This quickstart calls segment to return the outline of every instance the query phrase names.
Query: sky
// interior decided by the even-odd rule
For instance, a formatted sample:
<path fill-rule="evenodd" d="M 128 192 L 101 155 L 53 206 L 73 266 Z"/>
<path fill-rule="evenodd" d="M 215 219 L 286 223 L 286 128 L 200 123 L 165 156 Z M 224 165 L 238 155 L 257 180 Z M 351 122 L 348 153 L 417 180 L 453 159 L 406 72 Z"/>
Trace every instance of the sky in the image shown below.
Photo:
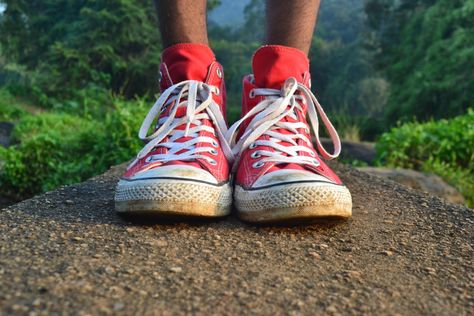
<path fill-rule="evenodd" d="M 243 23 L 244 19 L 243 15 L 243 11 L 245 7 L 251 0 L 222 0 L 221 2 L 222 4 L 210 12 L 208 19 L 222 26 L 231 26 L 238 27 Z"/>

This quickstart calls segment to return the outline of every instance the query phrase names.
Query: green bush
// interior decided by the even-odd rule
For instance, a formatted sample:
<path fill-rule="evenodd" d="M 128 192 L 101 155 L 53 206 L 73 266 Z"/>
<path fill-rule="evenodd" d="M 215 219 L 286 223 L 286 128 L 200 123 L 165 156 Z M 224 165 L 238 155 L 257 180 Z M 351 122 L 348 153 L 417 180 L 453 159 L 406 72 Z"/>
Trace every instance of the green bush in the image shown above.
<path fill-rule="evenodd" d="M 116 99 L 113 105 L 113 111 L 108 112 L 103 118 L 94 120 L 89 117 L 81 117 L 63 113 L 44 113 L 34 116 L 28 116 L 22 119 L 15 127 L 13 134 L 13 141 L 17 144 L 7 148 L 0 148 L 0 184 L 3 193 L 14 198 L 23 198 L 53 189 L 59 186 L 79 182 L 105 171 L 111 166 L 131 159 L 137 152 L 141 145 L 136 135 L 141 121 L 147 109 L 147 104 L 144 100 L 128 101 Z"/>
<path fill-rule="evenodd" d="M 365 0 L 365 4 L 368 24 L 372 32 L 367 41 L 372 47 L 376 55 L 375 61 L 390 83 L 391 89 L 389 100 L 384 112 L 387 124 L 391 125 L 399 120 L 409 121 L 413 116 L 420 120 L 447 118 L 462 114 L 471 106 L 474 95 L 472 70 L 474 66 L 474 0 Z"/>
<path fill-rule="evenodd" d="M 376 145 L 379 161 L 389 166 L 409 168 L 438 174 L 460 190 L 466 198 L 470 206 L 474 205 L 474 110 L 469 109 L 467 114 L 448 120 L 431 121 L 426 123 L 407 123 L 393 129 L 389 132 L 382 135 Z"/>
<path fill-rule="evenodd" d="M 25 110 L 18 106 L 18 100 L 13 96 L 5 89 L 0 89 L 0 121 L 16 121 L 27 114 Z"/>
<path fill-rule="evenodd" d="M 152 1 L 113 0 L 81 1 L 53 0 L 38 1 L 14 0 L 2 0 L 7 9 L 2 13 L 0 21 L 0 43 L 3 55 L 10 61 L 25 67 L 31 80 L 31 88 L 43 105 L 52 106 L 49 102 L 53 96 L 60 100 L 64 98 L 77 99 L 77 91 L 89 87 L 99 87 L 130 97 L 156 91 L 160 48 L 156 16 Z"/>

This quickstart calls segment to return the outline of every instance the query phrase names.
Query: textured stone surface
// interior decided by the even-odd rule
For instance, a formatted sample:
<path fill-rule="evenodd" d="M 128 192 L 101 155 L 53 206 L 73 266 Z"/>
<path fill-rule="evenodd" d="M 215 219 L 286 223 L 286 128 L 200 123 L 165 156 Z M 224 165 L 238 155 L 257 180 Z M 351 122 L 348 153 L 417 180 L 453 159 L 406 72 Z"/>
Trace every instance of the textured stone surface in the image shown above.
<path fill-rule="evenodd" d="M 419 172 L 414 170 L 389 168 L 369 167 L 362 167 L 358 170 L 377 176 L 383 177 L 407 186 L 414 189 L 440 197 L 446 201 L 452 203 L 461 204 L 465 205 L 465 199 L 459 191 L 445 182 L 442 178 L 436 175 Z"/>
<path fill-rule="evenodd" d="M 263 227 L 247 225 L 233 216 L 217 221 L 193 221 L 184 223 L 150 218 L 134 222 L 116 216 L 113 207 L 113 192 L 119 169 L 80 184 L 60 189 L 17 204 L 0 212 L 0 315 L 40 315 L 62 314 L 167 315 L 171 314 L 222 315 L 270 314 L 277 315 L 361 314 L 418 315 L 472 315 L 474 310 L 474 272 L 473 268 L 474 212 L 467 208 L 444 203 L 440 200 L 389 181 L 337 165 L 337 168 L 353 193 L 354 215 L 349 221 L 315 223 L 301 227 Z"/>

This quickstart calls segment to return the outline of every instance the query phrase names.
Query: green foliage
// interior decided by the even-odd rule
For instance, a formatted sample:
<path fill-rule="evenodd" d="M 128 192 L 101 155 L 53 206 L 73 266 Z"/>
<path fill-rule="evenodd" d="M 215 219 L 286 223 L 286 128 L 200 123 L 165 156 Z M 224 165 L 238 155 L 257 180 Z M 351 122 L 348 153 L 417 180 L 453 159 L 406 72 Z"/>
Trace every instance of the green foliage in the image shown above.
<path fill-rule="evenodd" d="M 76 99 L 78 90 L 89 87 L 103 88 L 126 96 L 143 95 L 155 90 L 157 85 L 156 76 L 159 60 L 159 39 L 154 9 L 150 0 L 133 1 L 129 0 L 98 1 L 86 0 L 77 1 L 65 0 L 28 1 L 24 0 L 5 0 L 7 7 L 0 22 L 1 42 L 5 56 L 18 63 L 26 66 L 30 73 L 34 90 L 43 102 L 50 101 L 50 97 Z"/>
<path fill-rule="evenodd" d="M 0 89 L 0 121 L 16 121 L 27 114 L 26 110 L 18 106 L 18 100 L 13 96 L 5 89 Z"/>
<path fill-rule="evenodd" d="M 472 207 L 474 200 L 474 110 L 470 109 L 467 114 L 448 120 L 431 121 L 426 123 L 407 123 L 393 129 L 389 132 L 382 135 L 376 146 L 379 161 L 390 166 L 407 168 L 436 173 L 458 188 L 468 200 Z"/>
<path fill-rule="evenodd" d="M 391 94 L 385 115 L 388 123 L 393 124 L 398 120 L 408 120 L 414 117 L 422 119 L 450 117 L 464 113 L 474 98 L 474 77 L 471 72 L 474 67 L 474 0 L 405 0 L 401 1 L 389 0 L 368 0 L 366 6 L 369 22 L 374 31 L 372 45 L 378 53 L 377 60 L 380 69 L 384 71 L 391 85 Z"/>
<path fill-rule="evenodd" d="M 8 6 L 0 21 L 0 85 L 7 85 L 9 93 L 0 88 L 0 120 L 19 121 L 14 134 L 16 144 L 7 149 L 0 148 L 0 186 L 12 196 L 23 197 L 88 178 L 132 157 L 141 145 L 135 134 L 149 104 L 142 99 L 152 95 L 157 89 L 156 77 L 160 51 L 159 38 L 152 0 L 44 0 L 40 1 L 0 0 Z M 336 0 L 323 3 L 310 55 L 314 89 L 344 139 L 372 139 L 400 119 L 419 119 L 447 117 L 463 113 L 474 97 L 472 69 L 474 65 L 474 0 L 365 0 L 365 14 L 360 0 Z M 384 135 L 378 145 L 380 158 L 389 164 L 435 172 L 457 186 L 467 196 L 473 196 L 472 172 L 472 110 L 465 116 L 448 121 L 406 124 Z M 241 76 L 251 72 L 250 59 L 264 35 L 264 0 L 250 0 L 244 11 L 245 21 L 240 28 L 210 26 L 211 43 L 219 61 L 224 64 L 228 98 L 228 118 L 231 123 L 240 115 Z M 16 97 L 32 94 L 41 105 L 50 107 L 50 112 L 31 115 L 31 108 Z M 215 8 L 221 0 L 208 1 L 208 9 Z"/>
<path fill-rule="evenodd" d="M 146 113 L 147 108 L 145 100 L 137 100 L 132 102 L 115 99 L 112 106 L 114 110 L 106 114 L 105 118 L 97 120 L 64 113 L 44 113 L 34 116 L 25 117 L 15 127 L 13 137 L 16 144 L 8 148 L 0 148 L 0 185 L 2 189 L 2 193 L 17 198 L 22 198 L 53 189 L 61 185 L 79 182 L 105 171 L 111 166 L 128 160 L 135 155 L 141 146 L 140 142 L 136 136 L 136 132 L 142 119 Z"/>
<path fill-rule="evenodd" d="M 382 130 L 380 118 L 389 93 L 388 83 L 375 72 L 370 62 L 371 55 L 366 49 L 363 42 L 364 14 L 361 2 L 356 0 L 335 0 L 323 4 L 319 16 L 319 22 L 316 34 L 312 44 L 310 57 L 313 86 L 319 97 L 332 118 L 341 121 L 351 121 L 348 129 L 343 123 L 338 126 L 353 135 L 356 128 L 364 139 L 373 139 L 375 134 Z M 250 0 L 244 11 L 244 22 L 242 26 L 236 29 L 214 25 L 210 25 L 210 34 L 212 46 L 219 60 L 225 67 L 226 84 L 229 97 L 229 118 L 231 122 L 236 120 L 239 114 L 241 82 L 242 76 L 251 72 L 250 61 L 253 53 L 263 38 L 265 12 L 265 0 Z M 364 125 L 355 126 L 363 121 Z M 368 121 L 367 117 L 373 118 Z"/>
<path fill-rule="evenodd" d="M 343 135 L 350 129 L 358 129 L 361 139 L 372 140 L 384 129 L 381 118 L 390 92 L 389 84 L 381 74 L 377 72 L 372 63 L 374 52 L 367 49 L 365 17 L 361 0 L 336 0 L 322 3 L 315 35 L 311 47 L 310 62 L 313 85 L 313 89 L 329 114 L 332 120 L 341 121 L 342 124 L 337 124 L 338 130 L 344 128 Z"/>
<path fill-rule="evenodd" d="M 96 127 L 93 123 L 70 115 L 62 114 L 44 114 L 37 116 L 31 116 L 21 121 L 15 128 L 14 135 L 15 141 L 20 142 L 18 146 L 13 146 L 0 152 L 0 156 L 4 163 L 1 170 L 0 183 L 3 190 L 3 194 L 7 193 L 15 197 L 20 196 L 27 196 L 52 189 L 62 184 L 68 184 L 80 181 L 79 171 L 87 165 L 94 166 L 96 162 L 85 154 L 94 146 Z M 91 176 L 92 174 L 86 172 L 86 176 Z"/>

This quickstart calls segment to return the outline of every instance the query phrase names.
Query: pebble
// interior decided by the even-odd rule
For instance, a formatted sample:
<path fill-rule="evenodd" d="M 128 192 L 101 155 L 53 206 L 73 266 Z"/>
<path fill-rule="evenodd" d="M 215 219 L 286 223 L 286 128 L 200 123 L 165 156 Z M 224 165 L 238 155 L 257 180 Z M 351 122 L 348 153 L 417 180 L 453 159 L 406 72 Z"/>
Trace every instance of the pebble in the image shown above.
<path fill-rule="evenodd" d="M 158 239 L 160 240 L 156 240 L 154 244 L 157 247 L 166 247 L 168 246 L 168 242 L 166 240 Z"/>
<path fill-rule="evenodd" d="M 331 305 L 327 307 L 326 310 L 327 312 L 332 313 L 337 313 L 337 308 L 333 305 Z"/>
<path fill-rule="evenodd" d="M 105 272 L 108 274 L 113 274 L 115 271 L 115 269 L 113 268 L 114 267 L 108 266 L 105 268 Z"/>
<path fill-rule="evenodd" d="M 68 205 L 72 205 L 75 203 L 73 201 L 68 199 L 69 200 L 67 200 L 64 202 Z"/>
<path fill-rule="evenodd" d="M 285 277 L 287 276 L 283 277 L 282 276 L 282 281 L 285 283 L 290 283 L 291 282 L 291 278 L 289 277 Z"/>
<path fill-rule="evenodd" d="M 343 276 L 349 278 L 359 278 L 361 277 L 361 273 L 360 271 L 350 270 L 346 270 L 342 272 L 342 274 Z"/>
<path fill-rule="evenodd" d="M 393 256 L 394 252 L 393 254 L 393 251 L 387 250 L 385 250 L 379 253 L 386 256 Z"/>
<path fill-rule="evenodd" d="M 15 304 L 11 306 L 11 309 L 16 312 L 23 311 L 27 310 L 28 309 L 24 306 L 22 306 L 18 304 Z"/>
<path fill-rule="evenodd" d="M 310 252 L 308 253 L 310 257 L 311 256 L 316 259 L 320 259 L 322 257 L 316 252 Z"/>
<path fill-rule="evenodd" d="M 125 306 L 123 303 L 119 302 L 118 302 L 113 305 L 113 309 L 116 311 L 122 310 Z"/>
<path fill-rule="evenodd" d="M 300 300 L 297 300 L 292 303 L 297 306 L 299 308 L 303 308 L 305 306 L 304 302 Z"/>
<path fill-rule="evenodd" d="M 424 267 L 423 270 L 429 274 L 431 275 L 435 275 L 436 274 L 436 270 L 434 268 L 428 267 Z"/>
<path fill-rule="evenodd" d="M 180 267 L 172 267 L 168 270 L 171 272 L 178 273 L 182 272 L 182 268 Z"/>

